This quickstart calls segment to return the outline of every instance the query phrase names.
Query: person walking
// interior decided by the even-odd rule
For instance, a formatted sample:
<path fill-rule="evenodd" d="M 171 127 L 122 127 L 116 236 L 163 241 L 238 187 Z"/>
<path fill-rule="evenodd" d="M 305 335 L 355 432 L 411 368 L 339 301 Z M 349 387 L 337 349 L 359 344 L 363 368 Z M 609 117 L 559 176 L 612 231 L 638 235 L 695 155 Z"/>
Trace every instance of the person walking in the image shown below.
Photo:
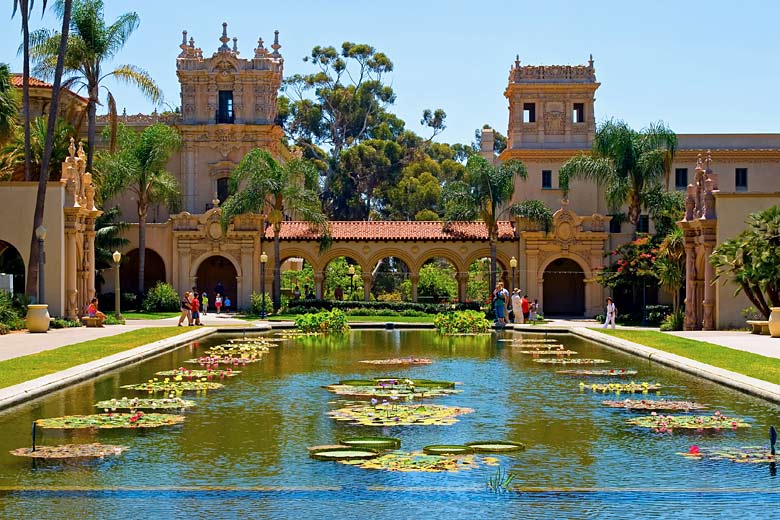
<path fill-rule="evenodd" d="M 229 297 L 227 296 L 226 295 L 223 301 L 223 305 L 226 313 L 229 313 L 230 311 L 231 303 L 232 303 Z"/>
<path fill-rule="evenodd" d="M 208 296 L 206 292 L 203 292 L 200 299 L 201 306 L 201 310 L 203 315 L 207 315 L 207 312 L 209 300 Z"/>
<path fill-rule="evenodd" d="M 527 297 L 527 296 L 524 295 L 521 301 L 521 309 L 523 317 L 524 322 L 528 322 L 530 319 L 530 303 Z"/>
<path fill-rule="evenodd" d="M 178 322 L 178 326 L 182 326 L 183 320 L 187 319 L 189 325 L 191 321 L 191 313 L 190 292 L 186 291 L 183 296 L 180 302 L 180 308 L 181 314 Z"/>
<path fill-rule="evenodd" d="M 216 293 L 215 302 L 215 307 L 218 315 L 221 313 L 222 302 L 222 298 L 221 293 Z"/>
<path fill-rule="evenodd" d="M 225 288 L 222 281 L 220 279 L 215 286 L 214 290 L 213 291 L 214 294 L 223 295 L 225 294 Z"/>
<path fill-rule="evenodd" d="M 200 318 L 200 306 L 199 295 L 197 291 L 193 292 L 191 302 L 191 310 L 192 320 L 189 325 L 202 325 Z"/>
<path fill-rule="evenodd" d="M 493 297 L 495 315 L 497 324 L 506 324 L 506 309 L 509 297 L 508 296 L 508 292 L 504 287 L 502 282 L 498 282 L 495 289 Z"/>
<path fill-rule="evenodd" d="M 615 322 L 617 311 L 616 307 L 612 298 L 610 296 L 606 300 L 606 316 L 605 321 L 602 327 L 606 329 L 611 324 L 612 329 L 616 328 Z"/>
<path fill-rule="evenodd" d="M 515 288 L 511 297 L 512 309 L 514 317 L 514 324 L 520 324 L 524 323 L 522 312 L 522 303 L 521 291 L 519 288 Z"/>
<path fill-rule="evenodd" d="M 342 285 L 338 285 L 334 291 L 334 298 L 339 301 L 343 300 L 343 290 L 341 286 Z"/>
<path fill-rule="evenodd" d="M 534 300 L 530 305 L 529 311 L 530 315 L 530 321 L 534 323 L 537 319 L 539 308 L 538 299 L 534 299 Z"/>

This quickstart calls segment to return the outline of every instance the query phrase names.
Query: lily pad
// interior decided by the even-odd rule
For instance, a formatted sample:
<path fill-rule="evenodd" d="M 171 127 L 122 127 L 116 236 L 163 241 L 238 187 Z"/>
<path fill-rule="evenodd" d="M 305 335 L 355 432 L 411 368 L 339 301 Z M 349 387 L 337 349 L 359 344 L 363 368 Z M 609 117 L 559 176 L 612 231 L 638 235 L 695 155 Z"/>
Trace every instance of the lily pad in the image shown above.
<path fill-rule="evenodd" d="M 358 460 L 364 460 L 374 458 L 379 456 L 379 452 L 371 449 L 355 447 L 348 447 L 344 448 L 331 448 L 327 449 L 310 451 L 310 456 L 318 460 L 327 461 Z"/>
<path fill-rule="evenodd" d="M 17 449 L 9 451 L 12 455 L 25 457 L 45 459 L 99 458 L 107 456 L 119 455 L 129 448 L 125 446 L 95 443 L 89 444 L 71 444 L 51 446 L 41 445 L 37 446 L 34 452 L 31 447 Z"/>
<path fill-rule="evenodd" d="M 566 350 L 566 348 L 563 344 L 527 343 L 516 343 L 512 345 L 513 347 L 531 350 Z"/>
<path fill-rule="evenodd" d="M 189 380 L 192 378 L 196 378 L 200 379 L 204 377 L 214 379 L 221 379 L 227 377 L 234 377 L 241 373 L 241 371 L 237 371 L 230 368 L 223 370 L 212 370 L 208 369 L 204 370 L 192 370 L 182 367 L 176 370 L 172 370 L 156 372 L 155 375 L 162 376 L 182 376 L 185 380 Z"/>
<path fill-rule="evenodd" d="M 740 418 L 729 417 L 724 415 L 719 412 L 715 412 L 712 416 L 694 415 L 688 415 L 678 416 L 657 414 L 629 419 L 627 422 L 632 425 L 648 428 L 660 433 L 670 433 L 677 429 L 688 430 L 693 430 L 699 432 L 709 431 L 734 430 L 741 428 L 749 428 L 750 424 Z"/>
<path fill-rule="evenodd" d="M 571 350 L 549 349 L 547 350 L 524 350 L 518 351 L 522 354 L 536 356 L 567 356 L 576 355 L 579 353 Z"/>
<path fill-rule="evenodd" d="M 674 401 L 661 399 L 657 400 L 635 400 L 627 399 L 622 401 L 603 401 L 602 405 L 614 408 L 620 408 L 629 410 L 658 411 L 677 411 L 686 412 L 706 409 L 707 406 L 699 403 L 687 401 Z"/>
<path fill-rule="evenodd" d="M 349 421 L 350 424 L 368 426 L 400 426 L 423 425 L 450 425 L 458 422 L 457 416 L 474 412 L 473 409 L 460 407 L 428 404 L 410 405 L 354 405 L 334 410 L 328 413 L 333 418 L 340 421 Z"/>
<path fill-rule="evenodd" d="M 466 445 L 430 445 L 423 447 L 423 453 L 430 455 L 457 455 L 474 453 L 473 452 L 472 448 Z"/>
<path fill-rule="evenodd" d="M 697 446 L 691 446 L 691 449 L 686 453 L 677 453 L 691 459 L 720 461 L 724 460 L 736 463 L 750 464 L 769 463 L 777 463 L 780 459 L 780 455 L 772 455 L 770 448 L 763 446 L 752 446 L 736 448 L 727 447 L 709 448 L 700 448 Z"/>
<path fill-rule="evenodd" d="M 333 444 L 331 445 L 319 445 L 311 446 L 307 448 L 309 452 L 337 449 L 342 449 L 351 447 L 346 445 L 340 444 Z"/>
<path fill-rule="evenodd" d="M 35 421 L 37 427 L 47 429 L 105 429 L 128 428 L 152 428 L 177 424 L 184 421 L 186 417 L 179 415 L 136 412 L 135 414 L 127 413 L 114 413 L 87 415 L 79 415 L 40 419 Z"/>
<path fill-rule="evenodd" d="M 107 412 L 118 410 L 160 409 L 182 409 L 191 407 L 195 405 L 195 401 L 185 400 L 177 397 L 171 398 L 149 399 L 121 397 L 123 398 L 100 401 L 94 405 L 96 408 L 103 409 Z"/>
<path fill-rule="evenodd" d="M 394 378 L 396 379 L 352 380 L 346 380 L 334 385 L 325 386 L 324 388 L 338 395 L 360 398 L 374 398 L 394 400 L 401 399 L 405 400 L 422 399 L 428 397 L 435 397 L 459 393 L 459 390 L 454 390 L 455 383 L 443 381 L 417 380 Z"/>
<path fill-rule="evenodd" d="M 428 365 L 432 363 L 431 359 L 426 358 L 408 357 L 403 358 L 396 358 L 372 360 L 362 360 L 358 363 L 373 365 Z"/>
<path fill-rule="evenodd" d="M 557 374 L 589 377 L 587 376 L 602 377 L 623 377 L 637 374 L 637 370 L 623 369 L 602 369 L 604 370 L 595 369 L 591 370 L 585 369 L 580 370 L 572 369 L 570 370 L 560 370 L 556 371 Z"/>
<path fill-rule="evenodd" d="M 608 393 L 647 393 L 651 391 L 657 391 L 661 389 L 661 384 L 643 382 L 638 384 L 632 381 L 629 383 L 616 383 L 594 384 L 587 385 L 587 384 L 581 382 L 579 385 L 580 391 L 589 390 L 593 392 Z"/>
<path fill-rule="evenodd" d="M 146 391 L 150 393 L 156 392 L 169 391 L 177 392 L 211 390 L 222 388 L 224 384 L 208 381 L 156 381 L 152 380 L 145 383 L 126 385 L 121 386 L 120 388 L 142 391 Z"/>
<path fill-rule="evenodd" d="M 562 364 L 583 365 L 606 364 L 611 363 L 607 360 L 600 359 L 578 358 L 563 358 L 561 359 L 533 359 L 533 362 L 543 364 Z"/>
<path fill-rule="evenodd" d="M 479 441 L 466 443 L 475 453 L 499 453 L 519 451 L 525 450 L 525 446 L 523 443 L 507 441 Z"/>
<path fill-rule="evenodd" d="M 343 464 L 354 465 L 361 468 L 397 472 L 456 472 L 478 467 L 477 458 L 472 454 L 451 456 L 435 455 L 429 455 L 419 452 L 397 452 L 387 453 L 378 457 L 363 461 L 339 461 Z"/>
<path fill-rule="evenodd" d="M 341 444 L 349 446 L 368 448 L 380 450 L 395 449 L 400 448 L 401 444 L 400 439 L 389 437 L 353 437 L 340 440 Z"/>
<path fill-rule="evenodd" d="M 241 358 L 233 356 L 204 356 L 187 360 L 183 363 L 192 364 L 198 364 L 204 367 L 211 367 L 215 368 L 219 365 L 223 365 L 242 366 L 260 361 L 262 357 L 252 358 Z"/>

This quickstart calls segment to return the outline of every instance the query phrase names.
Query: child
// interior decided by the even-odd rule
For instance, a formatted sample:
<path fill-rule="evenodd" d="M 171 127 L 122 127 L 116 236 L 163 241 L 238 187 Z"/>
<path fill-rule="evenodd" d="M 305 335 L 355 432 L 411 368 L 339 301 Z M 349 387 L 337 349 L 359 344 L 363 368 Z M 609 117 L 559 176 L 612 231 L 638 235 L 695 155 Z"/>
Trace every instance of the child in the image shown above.
<path fill-rule="evenodd" d="M 200 303 L 198 298 L 199 294 L 196 292 L 194 292 L 191 302 L 191 310 L 192 320 L 189 324 L 190 326 L 195 325 L 202 325 L 200 321 Z"/>
<path fill-rule="evenodd" d="M 229 297 L 225 297 L 224 301 L 224 305 L 226 312 L 226 313 L 230 312 L 231 301 Z"/>
<path fill-rule="evenodd" d="M 205 292 L 203 293 L 202 293 L 200 301 L 201 305 L 202 314 L 207 316 L 207 311 L 209 300 L 206 292 Z"/>
<path fill-rule="evenodd" d="M 102 326 L 103 322 L 106 318 L 105 314 L 98 310 L 98 302 L 97 298 L 93 298 L 88 308 L 87 313 L 89 317 L 95 318 L 95 317 L 99 319 L 99 325 Z"/>
<path fill-rule="evenodd" d="M 220 294 L 221 293 L 217 293 L 215 299 L 215 306 L 217 310 L 217 314 L 220 314 L 222 305 L 222 298 Z"/>

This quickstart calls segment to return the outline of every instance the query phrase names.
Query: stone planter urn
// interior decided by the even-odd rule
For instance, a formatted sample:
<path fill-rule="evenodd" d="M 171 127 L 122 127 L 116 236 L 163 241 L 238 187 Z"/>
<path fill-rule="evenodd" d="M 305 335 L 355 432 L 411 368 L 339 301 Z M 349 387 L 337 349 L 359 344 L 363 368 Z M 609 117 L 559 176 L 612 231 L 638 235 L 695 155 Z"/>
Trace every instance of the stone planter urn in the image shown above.
<path fill-rule="evenodd" d="M 48 312 L 48 304 L 32 304 L 28 306 L 28 311 L 25 320 L 28 331 L 32 333 L 44 333 L 48 331 L 50 323 L 50 316 Z"/>
<path fill-rule="evenodd" d="M 768 322 L 770 336 L 774 338 L 780 338 L 780 307 L 772 307 Z"/>

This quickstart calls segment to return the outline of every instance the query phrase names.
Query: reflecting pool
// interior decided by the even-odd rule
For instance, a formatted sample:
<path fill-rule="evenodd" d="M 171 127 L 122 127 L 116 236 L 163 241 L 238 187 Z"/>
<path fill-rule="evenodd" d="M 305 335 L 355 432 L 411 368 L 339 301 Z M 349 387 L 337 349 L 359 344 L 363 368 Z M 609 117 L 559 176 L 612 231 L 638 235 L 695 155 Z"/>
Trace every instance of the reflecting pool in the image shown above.
<path fill-rule="evenodd" d="M 578 367 L 539 364 L 504 339 L 541 337 L 508 332 L 482 336 L 442 337 L 431 331 L 397 330 L 360 330 L 343 337 L 310 337 L 282 342 L 259 362 L 241 367 L 242 374 L 224 381 L 224 389 L 183 395 L 197 402 L 182 425 L 149 430 L 45 431 L 38 443 L 100 442 L 126 445 L 130 449 L 120 456 L 90 461 L 33 461 L 9 455 L 9 450 L 30 445 L 31 422 L 39 418 L 94 413 L 97 400 L 148 394 L 120 389 L 121 385 L 145 382 L 157 372 L 179 367 L 209 347 L 225 342 L 226 335 L 212 337 L 0 414 L 0 518 L 41 518 L 55 513 L 62 518 L 148 518 L 157 515 L 201 517 L 294 518 L 485 518 L 739 518 L 772 517 L 780 497 L 780 479 L 769 465 L 690 460 L 677 454 L 692 447 L 767 445 L 769 425 L 780 423 L 777 406 L 569 335 L 548 335 L 583 357 L 609 359 L 608 366 Z M 501 470 L 515 472 L 517 491 L 498 495 L 485 489 L 498 467 L 484 464 L 458 473 L 387 472 L 310 459 L 307 446 L 330 444 L 353 435 L 385 435 L 401 438 L 403 450 L 415 450 L 431 444 L 459 444 L 480 440 L 515 440 L 527 444 L 526 452 L 498 457 Z M 445 426 L 363 427 L 333 420 L 327 413 L 343 404 L 342 398 L 321 388 L 342 379 L 398 376 L 459 382 L 460 393 L 430 399 L 434 403 L 473 408 L 475 413 L 460 416 L 456 424 Z M 626 424 L 635 414 L 602 406 L 600 401 L 616 397 L 580 391 L 577 377 L 555 374 L 561 368 L 606 368 L 636 369 L 638 374 L 626 379 L 662 384 L 661 398 L 702 402 L 726 415 L 744 417 L 753 427 L 738 431 L 660 434 Z M 365 365 L 358 361 L 406 356 L 431 357 L 431 365 L 400 367 Z"/>

